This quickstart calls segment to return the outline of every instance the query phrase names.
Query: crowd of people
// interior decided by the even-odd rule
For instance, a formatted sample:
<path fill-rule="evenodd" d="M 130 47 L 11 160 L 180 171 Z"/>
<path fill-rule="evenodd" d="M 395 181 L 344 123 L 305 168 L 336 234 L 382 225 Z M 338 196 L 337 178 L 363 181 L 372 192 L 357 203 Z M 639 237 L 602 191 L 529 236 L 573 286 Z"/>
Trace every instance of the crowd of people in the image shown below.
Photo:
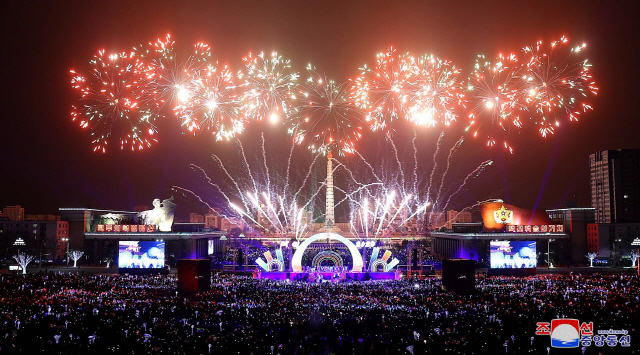
<path fill-rule="evenodd" d="M 479 277 L 476 282 L 476 292 L 470 295 L 458 295 L 443 290 L 439 279 L 313 284 L 309 283 L 260 280 L 241 276 L 213 275 L 210 291 L 188 296 L 178 293 L 175 276 L 129 276 L 40 273 L 25 275 L 5 275 L 0 277 L 0 354 L 20 353 L 33 354 L 42 352 L 60 354 L 112 353 L 133 354 L 163 353 L 172 354 L 488 354 L 537 354 L 572 353 L 568 350 L 550 348 L 550 336 L 535 335 L 537 322 L 548 322 L 557 318 L 574 318 L 594 324 L 594 329 L 625 329 L 631 336 L 630 347 L 590 345 L 578 350 L 585 354 L 640 353 L 640 339 L 636 338 L 640 324 L 640 283 L 638 277 L 626 275 L 592 275 L 538 276 L 522 278 Z"/>

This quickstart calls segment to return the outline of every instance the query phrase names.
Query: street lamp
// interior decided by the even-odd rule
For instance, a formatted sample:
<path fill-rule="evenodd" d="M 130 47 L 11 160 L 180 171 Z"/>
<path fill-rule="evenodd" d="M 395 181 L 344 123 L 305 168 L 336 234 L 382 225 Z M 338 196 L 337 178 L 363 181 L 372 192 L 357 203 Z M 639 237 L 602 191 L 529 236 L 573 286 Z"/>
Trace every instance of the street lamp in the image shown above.
<path fill-rule="evenodd" d="M 67 248 L 66 253 L 66 263 L 67 269 L 69 266 L 69 239 L 68 237 L 64 237 L 60 239 L 66 243 Z"/>
<path fill-rule="evenodd" d="M 623 240 L 621 239 L 614 239 L 613 247 L 614 255 L 613 254 L 614 261 L 614 265 L 617 264 L 618 257 L 617 254 L 617 250 L 618 248 L 616 247 L 617 243 L 621 242 Z"/>
<path fill-rule="evenodd" d="M 550 252 L 550 242 L 555 241 L 555 239 L 548 239 L 548 245 L 547 256 L 547 260 L 548 268 L 553 268 L 553 264 L 551 263 Z"/>
<path fill-rule="evenodd" d="M 640 276 L 640 260 L 637 259 L 640 258 L 639 247 L 640 249 L 640 238 L 635 238 L 631 245 L 636 247 L 636 266 L 638 270 L 638 276 Z"/>

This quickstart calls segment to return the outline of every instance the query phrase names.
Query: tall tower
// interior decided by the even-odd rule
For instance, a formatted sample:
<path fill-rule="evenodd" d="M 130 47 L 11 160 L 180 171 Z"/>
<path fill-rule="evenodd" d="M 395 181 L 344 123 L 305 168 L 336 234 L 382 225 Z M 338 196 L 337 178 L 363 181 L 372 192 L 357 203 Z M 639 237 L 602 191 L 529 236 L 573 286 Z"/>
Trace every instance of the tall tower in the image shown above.
<path fill-rule="evenodd" d="M 326 199 L 326 207 L 325 211 L 326 215 L 325 222 L 325 227 L 328 232 L 332 232 L 335 221 L 334 212 L 334 203 L 333 182 L 332 159 L 332 154 L 330 151 L 328 155 L 327 170 L 327 176 Z"/>

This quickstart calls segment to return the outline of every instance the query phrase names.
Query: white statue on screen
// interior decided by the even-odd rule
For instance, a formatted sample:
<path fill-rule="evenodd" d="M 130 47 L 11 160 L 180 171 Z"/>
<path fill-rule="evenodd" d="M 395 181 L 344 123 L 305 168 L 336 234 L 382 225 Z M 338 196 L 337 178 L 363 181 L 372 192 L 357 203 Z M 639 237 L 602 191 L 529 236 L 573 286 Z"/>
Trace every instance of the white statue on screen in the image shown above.
<path fill-rule="evenodd" d="M 170 199 L 166 199 L 161 202 L 161 200 L 156 198 L 153 202 L 154 209 L 141 212 L 138 215 L 138 220 L 147 225 L 155 225 L 160 232 L 170 232 L 174 217 L 174 211 L 176 206 L 173 202 L 173 195 Z"/>

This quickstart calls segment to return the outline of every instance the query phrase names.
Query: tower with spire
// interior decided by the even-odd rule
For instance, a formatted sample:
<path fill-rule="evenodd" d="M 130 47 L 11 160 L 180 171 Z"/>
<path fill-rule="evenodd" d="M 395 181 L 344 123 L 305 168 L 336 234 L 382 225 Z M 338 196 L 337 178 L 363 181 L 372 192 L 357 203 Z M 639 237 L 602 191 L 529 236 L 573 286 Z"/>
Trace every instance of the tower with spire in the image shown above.
<path fill-rule="evenodd" d="M 328 155 L 327 168 L 327 175 L 326 198 L 325 221 L 325 228 L 327 232 L 332 232 L 334 228 L 335 221 L 334 210 L 334 199 L 333 182 L 332 159 L 333 157 L 330 151 Z"/>

